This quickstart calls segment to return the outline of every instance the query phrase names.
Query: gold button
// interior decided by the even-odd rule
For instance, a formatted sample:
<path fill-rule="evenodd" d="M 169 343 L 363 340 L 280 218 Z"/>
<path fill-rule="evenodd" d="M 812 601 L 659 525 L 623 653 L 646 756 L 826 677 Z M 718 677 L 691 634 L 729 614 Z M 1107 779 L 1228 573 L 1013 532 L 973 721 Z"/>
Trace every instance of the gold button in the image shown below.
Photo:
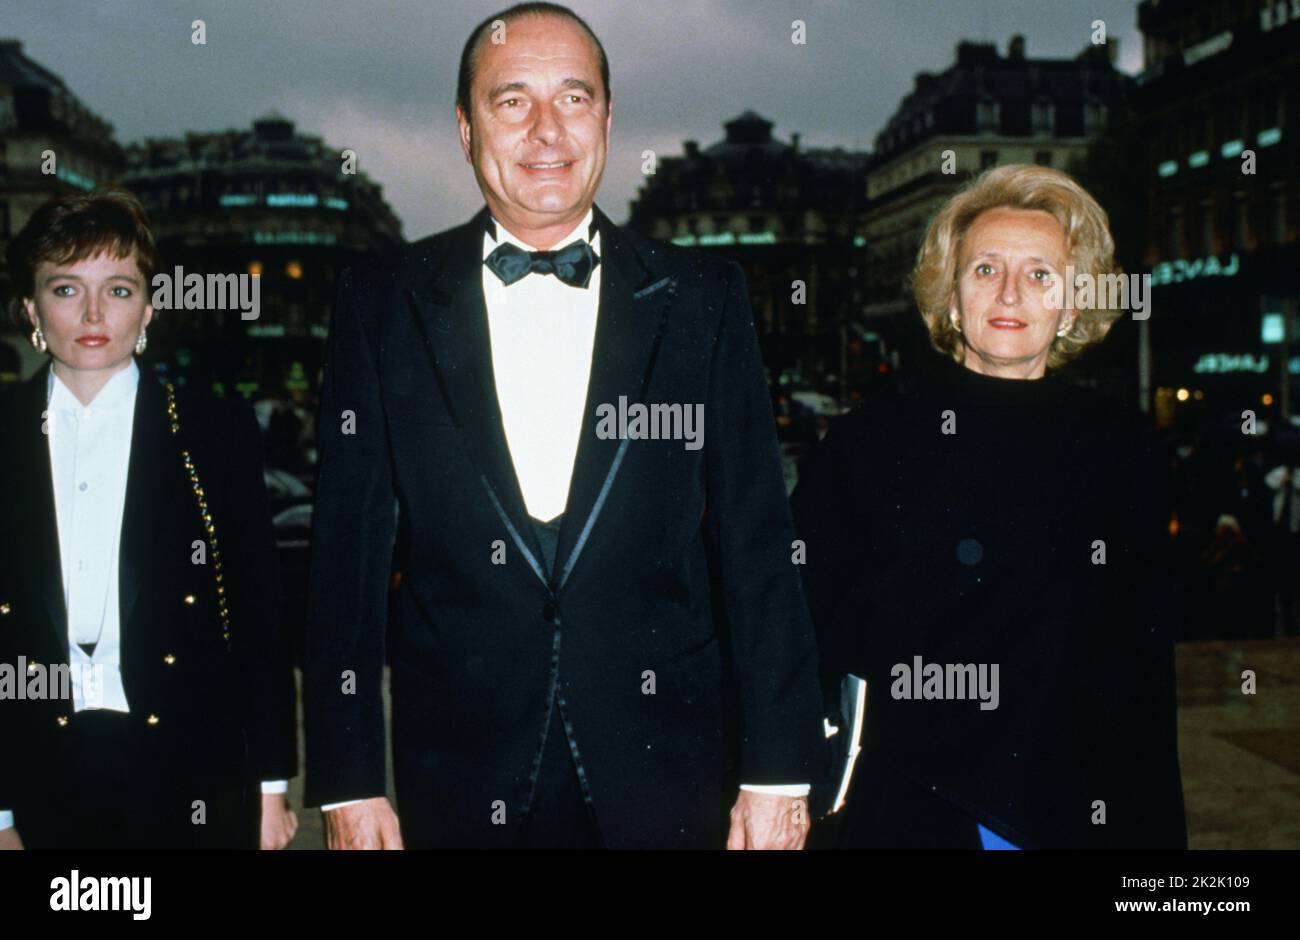
<path fill-rule="evenodd" d="M 195 604 L 197 599 L 195 595 L 187 594 L 184 598 L 184 603 L 187 605 L 191 605 Z"/>
<path fill-rule="evenodd" d="M 173 665 L 176 661 L 175 655 L 169 653 L 164 655 L 163 660 L 166 665 Z"/>
<path fill-rule="evenodd" d="M 65 715 L 60 715 L 56 717 L 56 722 L 59 727 L 65 727 L 68 725 L 69 721 L 68 717 Z"/>
<path fill-rule="evenodd" d="M 8 615 L 11 611 L 11 606 L 8 602 L 0 603 L 0 615 Z"/>
<path fill-rule="evenodd" d="M 157 715 L 151 714 L 146 718 L 146 723 L 151 726 L 159 724 L 160 720 Z"/>

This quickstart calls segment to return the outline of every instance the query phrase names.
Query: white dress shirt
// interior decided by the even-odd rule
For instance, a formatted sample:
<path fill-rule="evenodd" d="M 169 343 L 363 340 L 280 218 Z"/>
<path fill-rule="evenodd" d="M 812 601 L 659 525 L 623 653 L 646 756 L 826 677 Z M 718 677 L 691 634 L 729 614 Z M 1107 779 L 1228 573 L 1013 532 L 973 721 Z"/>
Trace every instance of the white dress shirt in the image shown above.
<path fill-rule="evenodd" d="M 598 315 L 602 265 L 596 264 L 586 288 L 572 287 L 553 275 L 531 272 L 508 286 L 484 264 L 481 269 L 495 384 L 505 437 L 527 511 L 540 522 L 548 522 L 565 511 L 584 416 Z M 482 257 L 485 261 L 501 240 L 531 252 L 540 249 L 520 239 L 494 218 L 497 240 L 486 230 L 482 239 Z M 810 785 L 744 785 L 743 790 L 789 796 L 807 796 Z M 552 247 L 557 251 L 579 238 L 586 240 L 595 212 L 590 207 L 582 220 Z M 594 253 L 601 256 L 599 231 L 589 240 Z M 351 800 L 322 806 L 324 812 L 361 801 Z"/>
<path fill-rule="evenodd" d="M 121 537 L 139 371 L 133 357 L 127 367 L 112 375 L 90 403 L 83 406 L 70 389 L 50 369 L 48 401 L 48 443 L 67 618 L 70 676 L 74 713 L 98 709 L 129 713 L 130 709 L 122 681 L 120 647 L 119 565 Z M 263 783 L 263 792 L 286 792 L 287 780 Z M 14 826 L 12 812 L 0 811 L 0 830 Z M 80 644 L 95 644 L 89 656 Z"/>
<path fill-rule="evenodd" d="M 602 267 L 596 264 L 586 289 L 572 287 L 553 275 L 532 272 L 508 286 L 484 264 L 481 269 L 496 389 L 504 432 L 528 514 L 545 523 L 564 512 L 577 451 L 587 395 L 598 312 Z M 594 212 L 591 208 L 572 233 L 556 242 L 557 250 L 580 238 L 585 241 Z M 498 238 L 528 251 L 539 250 L 516 237 L 497 221 Z M 499 243 L 486 231 L 483 236 L 482 256 L 485 260 Z M 600 233 L 589 242 L 597 257 L 600 253 Z"/>

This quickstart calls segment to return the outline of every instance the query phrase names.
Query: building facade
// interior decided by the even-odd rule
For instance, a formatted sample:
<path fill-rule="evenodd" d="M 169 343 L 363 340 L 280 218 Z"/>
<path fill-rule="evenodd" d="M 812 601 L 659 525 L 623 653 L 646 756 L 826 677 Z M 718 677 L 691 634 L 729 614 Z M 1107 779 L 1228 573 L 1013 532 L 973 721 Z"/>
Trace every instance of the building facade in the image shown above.
<path fill-rule="evenodd" d="M 859 333 L 861 239 L 854 225 L 867 154 L 840 149 L 818 149 L 803 147 L 798 133 L 787 142 L 772 137 L 773 123 L 749 110 L 724 123 L 725 138 L 702 149 L 696 140 L 684 141 L 684 155 L 660 158 L 630 207 L 629 226 L 647 236 L 723 255 L 742 264 L 772 384 L 804 386 L 845 399 L 860 380 L 869 353 Z"/>
<path fill-rule="evenodd" d="M 1288 420 L 1300 358 L 1293 350 L 1297 333 L 1296 302 L 1300 294 L 1300 247 L 1297 242 L 1300 157 L 1297 133 L 1300 105 L 1300 0 L 1201 0 L 1178 3 L 1143 0 L 1137 15 L 1144 40 L 1144 69 L 1137 80 L 1137 100 L 1147 135 L 1142 168 L 1147 194 L 1144 263 L 1153 280 L 1149 343 L 1150 407 L 1161 425 L 1212 413 L 1230 415 L 1249 409 L 1269 420 Z"/>
<path fill-rule="evenodd" d="M 124 165 L 124 153 L 115 141 L 112 125 L 89 110 L 66 86 L 60 78 L 25 54 L 20 40 L 0 38 L 0 273 L 4 265 L 4 252 L 37 207 L 55 196 L 118 180 Z M 29 346 L 24 331 L 11 323 L 6 312 L 0 321 L 0 381 L 16 381 L 31 374 L 45 359 Z M 0 294 L 7 309 L 10 296 L 6 278 L 0 277 Z"/>
<path fill-rule="evenodd" d="M 1091 140 L 1104 129 L 1113 109 L 1123 100 L 1128 79 L 1113 66 L 1114 46 L 1089 46 L 1074 59 L 1036 59 L 1027 57 L 1023 36 L 1011 39 L 1005 57 L 990 43 L 958 43 L 953 64 L 940 73 L 918 73 L 913 88 L 878 135 L 868 171 L 861 223 L 866 245 L 865 314 L 906 362 L 916 356 L 929 341 L 906 284 L 929 221 L 942 205 L 973 176 L 993 165 L 1032 163 L 1069 171 L 1085 156 Z"/>
<path fill-rule="evenodd" d="M 260 307 L 256 320 L 245 319 L 240 309 L 188 309 L 159 311 L 150 335 L 182 381 L 195 381 L 220 393 L 310 399 L 316 390 L 338 273 L 358 259 L 395 248 L 402 243 L 401 225 L 375 184 L 360 172 L 348 173 L 345 154 L 316 137 L 299 134 L 290 120 L 274 113 L 255 121 L 250 129 L 187 134 L 182 138 L 152 139 L 127 147 L 125 185 L 138 195 L 149 214 L 167 274 L 255 275 L 259 281 Z"/>

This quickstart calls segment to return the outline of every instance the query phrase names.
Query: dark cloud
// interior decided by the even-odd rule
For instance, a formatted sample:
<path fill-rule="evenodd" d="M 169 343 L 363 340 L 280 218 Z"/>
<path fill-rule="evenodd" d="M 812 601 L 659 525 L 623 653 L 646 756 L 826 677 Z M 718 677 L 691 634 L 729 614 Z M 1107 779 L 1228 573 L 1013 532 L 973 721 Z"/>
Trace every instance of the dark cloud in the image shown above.
<path fill-rule="evenodd" d="M 88 106 L 115 125 L 120 141 L 247 125 L 259 115 L 275 108 L 338 148 L 354 148 L 414 237 L 457 223 L 482 203 L 457 142 L 453 105 L 458 55 L 472 26 L 510 3 L 475 0 L 203 0 L 181 4 L 166 0 L 127 0 L 92 4 L 71 0 L 6 0 L 2 34 L 22 39 L 29 55 L 59 75 Z M 1120 66 L 1136 72 L 1141 56 L 1134 0 L 950 0 L 941 3 L 873 0 L 575 0 L 571 5 L 598 33 L 609 55 L 615 113 L 612 148 L 598 201 L 619 221 L 640 184 L 643 150 L 675 155 L 688 137 L 707 145 L 722 136 L 721 123 L 750 107 L 775 122 L 778 137 L 800 132 L 807 146 L 867 148 L 919 70 L 943 70 L 960 39 L 995 41 L 1003 52 L 1011 34 L 1024 34 L 1029 56 L 1073 56 L 1089 42 L 1093 20 L 1104 20 L 1109 37 L 1121 40 Z M 207 46 L 190 44 L 190 22 L 199 17 L 207 23 Z M 807 46 L 791 44 L 791 21 L 807 23 Z"/>

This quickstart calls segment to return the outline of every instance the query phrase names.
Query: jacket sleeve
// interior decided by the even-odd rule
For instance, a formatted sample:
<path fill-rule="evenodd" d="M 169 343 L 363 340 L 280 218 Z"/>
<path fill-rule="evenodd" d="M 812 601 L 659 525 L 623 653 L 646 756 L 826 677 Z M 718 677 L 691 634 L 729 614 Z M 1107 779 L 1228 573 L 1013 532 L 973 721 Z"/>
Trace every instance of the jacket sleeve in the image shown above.
<path fill-rule="evenodd" d="M 739 693 L 743 736 L 740 757 L 740 778 L 749 785 L 810 783 L 821 776 L 826 758 L 818 685 L 815 641 L 794 558 L 794 534 L 782 472 L 774 419 L 743 275 L 737 263 L 726 264 L 725 293 L 712 359 L 705 427 L 706 490 L 710 533 L 716 550 L 719 588 L 729 632 L 736 685 Z"/>
<path fill-rule="evenodd" d="M 393 473 L 373 342 L 366 329 L 367 298 L 354 289 L 351 270 L 341 276 L 327 349 L 317 435 L 319 464 L 312 525 L 309 615 L 303 662 L 305 723 L 307 742 L 306 805 L 317 805 L 385 795 L 385 732 L 381 687 L 385 650 L 385 630 L 396 521 Z"/>
<path fill-rule="evenodd" d="M 857 638 L 835 627 L 841 603 L 850 585 L 861 575 L 861 560 L 865 553 L 864 530 L 858 522 L 851 499 L 854 489 L 848 464 L 852 456 L 846 446 L 861 412 L 833 419 L 827 433 L 801 460 L 797 485 L 790 497 L 796 533 L 804 549 L 803 563 L 799 569 L 815 632 L 821 667 L 821 680 L 828 713 L 838 712 L 839 683 L 847 672 L 864 671 L 855 656 Z"/>
<path fill-rule="evenodd" d="M 1117 847 L 1183 849 L 1188 845 L 1178 749 L 1176 672 L 1173 624 L 1166 612 L 1173 609 L 1161 535 L 1166 523 L 1151 510 L 1159 505 L 1154 492 L 1155 465 L 1145 436 L 1134 422 L 1128 430 L 1118 476 L 1122 487 L 1118 500 L 1118 526 L 1123 535 L 1113 574 L 1118 580 L 1114 590 L 1099 592 L 1099 622 L 1115 624 L 1126 632 L 1112 645 L 1119 655 L 1113 667 L 1122 677 L 1115 692 L 1121 703 L 1115 725 L 1127 728 L 1121 744 L 1127 750 L 1113 764 L 1119 768 L 1125 786 L 1115 788 L 1132 802 L 1119 817 L 1125 824 L 1115 827 Z"/>
<path fill-rule="evenodd" d="M 230 470 L 229 535 L 220 541 L 224 566 L 229 571 L 230 607 L 232 615 L 231 648 L 242 692 L 241 705 L 248 736 L 250 768 L 259 781 L 288 779 L 297 773 L 295 692 L 288 633 L 283 624 L 278 560 L 265 484 L 261 434 L 252 410 L 242 405 L 232 412 L 229 439 L 222 442 Z"/>

